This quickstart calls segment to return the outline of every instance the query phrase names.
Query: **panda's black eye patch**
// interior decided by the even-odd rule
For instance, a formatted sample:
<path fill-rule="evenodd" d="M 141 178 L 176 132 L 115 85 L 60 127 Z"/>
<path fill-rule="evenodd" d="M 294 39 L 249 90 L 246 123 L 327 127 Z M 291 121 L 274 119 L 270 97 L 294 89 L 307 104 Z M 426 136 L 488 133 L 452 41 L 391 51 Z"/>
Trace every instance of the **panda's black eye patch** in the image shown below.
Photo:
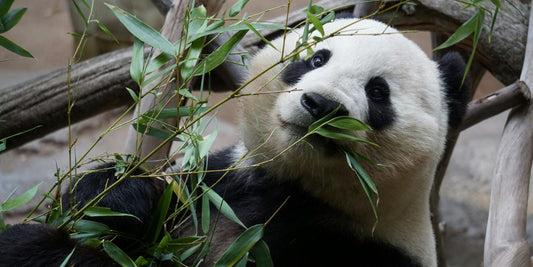
<path fill-rule="evenodd" d="M 380 102 L 385 100 L 386 102 L 389 97 L 390 93 L 389 87 L 386 81 L 386 80 L 381 77 L 378 76 L 376 77 L 371 78 L 365 87 L 365 91 L 368 97 L 374 101 Z"/>
<path fill-rule="evenodd" d="M 292 85 L 298 82 L 304 74 L 315 69 L 319 68 L 323 66 L 327 63 L 331 56 L 331 51 L 326 49 L 322 49 L 315 52 L 312 56 L 305 60 L 302 60 L 291 63 L 283 72 L 281 75 L 282 80 L 288 85 Z"/>
<path fill-rule="evenodd" d="M 375 130 L 382 130 L 386 128 L 392 124 L 395 119 L 395 115 L 390 99 L 390 89 L 388 84 L 385 79 L 379 76 L 377 76 L 370 79 L 365 86 L 365 92 L 367 97 L 368 109 L 368 124 Z"/>

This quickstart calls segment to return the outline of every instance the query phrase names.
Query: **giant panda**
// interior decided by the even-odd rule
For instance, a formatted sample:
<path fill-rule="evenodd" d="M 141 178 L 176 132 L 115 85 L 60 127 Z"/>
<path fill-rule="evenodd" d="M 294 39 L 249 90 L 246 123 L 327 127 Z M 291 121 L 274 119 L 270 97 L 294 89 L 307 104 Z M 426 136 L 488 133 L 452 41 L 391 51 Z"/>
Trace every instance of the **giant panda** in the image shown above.
<path fill-rule="evenodd" d="M 248 66 L 250 81 L 244 88 L 240 99 L 241 111 L 239 119 L 242 136 L 238 144 L 208 156 L 208 170 L 223 170 L 234 167 L 229 173 L 215 171 L 207 173 L 203 181 L 221 195 L 245 224 L 249 226 L 269 221 L 262 239 L 268 244 L 275 266 L 436 266 L 436 244 L 430 220 L 429 197 L 435 171 L 444 149 L 448 129 L 459 124 L 465 112 L 468 92 L 462 80 L 465 64 L 457 53 L 446 54 L 438 63 L 430 60 L 418 46 L 390 26 L 374 20 L 338 19 L 324 26 L 325 35 L 334 34 L 313 46 L 312 51 L 303 49 L 299 60 L 292 62 L 281 60 L 284 53 L 292 51 L 303 30 L 298 29 L 271 42 L 277 49 L 267 46 L 253 55 Z M 335 110 L 337 115 L 357 118 L 370 126 L 373 130 L 348 132 L 354 136 L 379 144 L 374 146 L 358 142 L 339 141 L 313 135 L 298 143 L 294 143 L 307 133 L 307 126 Z M 367 197 L 338 147 L 349 148 L 381 164 L 361 163 L 379 190 L 378 219 L 377 223 Z M 141 205 L 146 218 L 160 191 L 143 190 L 152 183 L 134 183 L 132 179 L 120 185 L 141 197 L 124 200 L 123 190 L 111 191 L 107 198 L 118 211 L 130 211 Z M 220 216 L 213 234 L 211 250 L 202 263 L 210 267 L 244 229 L 226 217 Z M 0 236 L 0 259 L 10 259 L 3 250 L 15 242 L 25 230 L 28 237 L 38 229 L 17 225 L 16 232 L 8 230 Z M 76 191 L 95 191 L 94 185 L 104 185 L 111 177 L 100 175 L 86 178 L 100 180 L 86 189 L 78 184 Z M 181 226 L 178 236 L 194 233 L 193 224 Z M 56 253 L 68 254 L 72 249 L 71 245 Z M 82 203 L 90 200 L 88 196 L 76 199 Z M 40 245 L 46 246 L 46 242 L 39 238 Z M 9 264 L 17 264 L 15 257 Z M 34 249 L 25 253 L 37 253 Z M 281 154 L 289 145 L 289 150 Z"/>

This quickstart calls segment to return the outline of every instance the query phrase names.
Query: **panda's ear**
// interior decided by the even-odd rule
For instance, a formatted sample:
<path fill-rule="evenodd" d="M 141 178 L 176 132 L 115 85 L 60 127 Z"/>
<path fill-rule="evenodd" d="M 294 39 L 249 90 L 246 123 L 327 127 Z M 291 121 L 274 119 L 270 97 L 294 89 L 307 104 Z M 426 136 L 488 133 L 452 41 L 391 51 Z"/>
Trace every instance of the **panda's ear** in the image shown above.
<path fill-rule="evenodd" d="M 443 89 L 446 97 L 446 101 L 448 106 L 449 124 L 452 127 L 457 127 L 462 121 L 465 114 L 470 95 L 469 80 L 467 79 L 463 80 L 463 76 L 465 72 L 466 64 L 458 52 L 449 52 L 442 57 L 438 62 L 440 72 L 443 83 Z"/>

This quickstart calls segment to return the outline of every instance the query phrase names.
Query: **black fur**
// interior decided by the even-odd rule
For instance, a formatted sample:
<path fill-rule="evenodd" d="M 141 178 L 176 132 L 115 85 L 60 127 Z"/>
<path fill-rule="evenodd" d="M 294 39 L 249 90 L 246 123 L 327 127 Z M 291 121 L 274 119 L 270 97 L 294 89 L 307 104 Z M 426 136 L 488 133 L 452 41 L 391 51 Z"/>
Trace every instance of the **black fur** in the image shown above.
<path fill-rule="evenodd" d="M 137 235 L 145 231 L 153 210 L 162 191 L 161 181 L 153 179 L 143 178 L 129 178 L 119 184 L 99 202 L 98 206 L 107 207 L 114 211 L 131 214 L 140 219 L 140 221 L 131 217 L 122 217 L 118 220 L 117 217 L 97 217 L 92 220 L 103 223 L 110 227 L 131 235 Z M 116 171 L 112 162 L 98 167 L 94 171 L 78 178 L 77 182 L 72 194 L 65 193 L 62 199 L 64 210 L 69 208 L 71 203 L 78 204 L 78 208 L 80 208 L 99 194 L 108 186 L 117 181 L 115 174 Z M 139 170 L 135 170 L 131 175 L 138 175 L 143 172 Z"/>
<path fill-rule="evenodd" d="M 365 86 L 365 92 L 367 97 L 368 109 L 368 125 L 372 127 L 375 130 L 382 130 L 390 126 L 394 122 L 395 118 L 395 114 L 391 103 L 389 87 L 385 79 L 381 77 L 377 76 L 370 79 Z"/>
<path fill-rule="evenodd" d="M 72 251 L 75 246 L 76 248 L 67 265 L 80 267 L 119 266 L 104 253 L 90 247 L 80 245 L 70 238 L 67 232 L 59 230 L 52 226 L 41 224 L 22 224 L 12 226 L 0 235 L 0 266 L 11 267 L 38 267 L 59 266 Z"/>
<path fill-rule="evenodd" d="M 327 63 L 327 62 L 331 56 L 331 51 L 325 49 L 317 51 L 312 56 L 305 60 L 296 61 L 292 63 L 285 69 L 281 75 L 282 80 L 289 85 L 293 85 L 297 83 L 301 78 L 305 74 L 317 68 L 318 67 L 313 65 L 313 60 L 317 57 L 321 57 L 324 61 L 321 66 Z"/>
<path fill-rule="evenodd" d="M 445 86 L 444 90 L 447 102 L 449 115 L 449 125 L 452 127 L 457 127 L 462 121 L 466 112 L 468 102 L 470 98 L 470 89 L 468 85 L 469 83 L 468 78 L 463 82 L 463 76 L 465 72 L 466 65 L 459 53 L 453 52 L 445 54 L 438 62 L 440 73 Z"/>
<path fill-rule="evenodd" d="M 247 226 L 266 222 L 284 202 L 288 198 L 286 203 L 267 226 L 265 230 L 264 239 L 269 246 L 275 266 L 421 266 L 398 248 L 372 239 L 361 239 L 354 237 L 349 230 L 353 221 L 341 212 L 332 208 L 325 203 L 313 197 L 307 193 L 296 183 L 281 183 L 260 167 L 247 170 L 250 177 L 241 177 L 237 172 L 232 172 L 218 184 L 214 188 L 228 203 Z M 223 169 L 229 167 L 231 163 L 226 160 L 230 155 L 231 150 L 226 150 L 209 157 L 209 169 Z M 204 180 L 208 185 L 216 182 L 222 173 L 209 173 Z"/>

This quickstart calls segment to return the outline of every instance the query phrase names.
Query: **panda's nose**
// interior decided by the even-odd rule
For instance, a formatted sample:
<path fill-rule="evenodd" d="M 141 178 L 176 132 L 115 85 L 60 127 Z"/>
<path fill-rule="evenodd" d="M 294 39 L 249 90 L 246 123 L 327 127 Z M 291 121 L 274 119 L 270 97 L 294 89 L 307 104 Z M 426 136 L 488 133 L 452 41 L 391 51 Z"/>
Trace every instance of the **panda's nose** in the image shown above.
<path fill-rule="evenodd" d="M 330 100 L 325 98 L 319 94 L 315 93 L 304 93 L 301 98 L 301 105 L 317 120 L 327 115 L 339 107 L 339 109 L 334 116 L 339 116 L 348 115 L 348 112 L 343 105 L 338 102 Z"/>

